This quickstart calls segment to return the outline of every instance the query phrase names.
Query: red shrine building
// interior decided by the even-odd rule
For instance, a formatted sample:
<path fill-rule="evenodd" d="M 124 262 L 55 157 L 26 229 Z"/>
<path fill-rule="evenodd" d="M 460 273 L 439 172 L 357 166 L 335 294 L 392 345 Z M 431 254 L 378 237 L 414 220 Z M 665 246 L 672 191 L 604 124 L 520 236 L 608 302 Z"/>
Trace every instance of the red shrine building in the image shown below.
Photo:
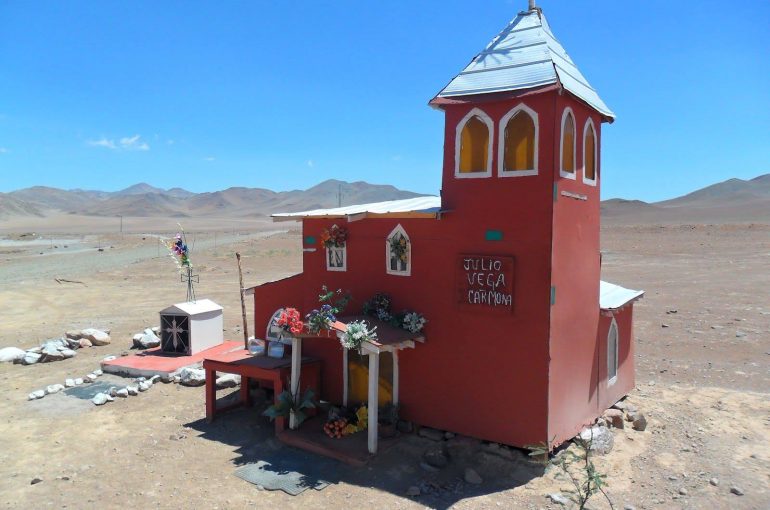
<path fill-rule="evenodd" d="M 379 292 L 390 295 L 394 309 L 418 310 L 428 321 L 420 335 L 379 346 L 375 354 L 352 355 L 330 338 L 304 338 L 301 354 L 322 360 L 321 399 L 337 404 L 366 399 L 365 376 L 376 368 L 379 406 L 391 400 L 399 405 L 401 418 L 425 426 L 520 447 L 546 441 L 556 445 L 568 440 L 634 387 L 633 302 L 644 293 L 600 281 L 600 206 L 602 126 L 615 118 L 553 34 L 542 11 L 534 6 L 518 15 L 428 103 L 445 115 L 441 197 L 427 197 L 274 215 L 275 221 L 301 220 L 303 237 L 303 273 L 254 288 L 256 325 L 268 325 L 278 308 L 296 307 L 304 314 L 317 307 L 321 286 L 349 291 L 353 298 L 345 313 L 359 316 L 364 302 Z M 320 235 L 335 226 L 347 232 L 343 246 L 324 246 Z"/>

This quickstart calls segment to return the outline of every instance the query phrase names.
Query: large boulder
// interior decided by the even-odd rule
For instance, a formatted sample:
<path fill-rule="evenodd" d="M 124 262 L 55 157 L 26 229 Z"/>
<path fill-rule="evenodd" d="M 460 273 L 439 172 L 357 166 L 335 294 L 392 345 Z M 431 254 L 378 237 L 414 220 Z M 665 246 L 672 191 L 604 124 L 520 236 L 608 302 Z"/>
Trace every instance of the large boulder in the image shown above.
<path fill-rule="evenodd" d="M 66 338 L 74 340 L 79 340 L 83 337 L 82 336 L 81 332 L 77 330 L 66 331 L 65 336 Z"/>
<path fill-rule="evenodd" d="M 201 368 L 197 368 L 185 367 L 179 372 L 180 378 L 180 384 L 187 386 L 201 386 L 205 384 L 205 370 Z"/>
<path fill-rule="evenodd" d="M 147 349 L 157 347 L 160 345 L 160 338 L 149 328 L 144 331 L 144 333 L 135 335 L 133 339 L 133 347 L 139 349 Z"/>
<path fill-rule="evenodd" d="M 20 348 L 14 347 L 8 347 L 0 349 L 0 362 L 12 362 L 17 363 L 23 360 L 25 356 L 26 352 Z"/>
<path fill-rule="evenodd" d="M 66 360 L 73 357 L 77 354 L 74 350 L 70 349 L 64 349 L 60 351 L 60 352 Z"/>
<path fill-rule="evenodd" d="M 93 403 L 98 406 L 103 405 L 109 400 L 107 394 L 103 393 L 97 393 L 92 399 Z"/>
<path fill-rule="evenodd" d="M 236 374 L 224 374 L 216 379 L 216 385 L 217 389 L 221 389 L 230 388 L 238 386 L 241 382 L 241 376 Z"/>
<path fill-rule="evenodd" d="M 42 355 L 42 362 L 48 362 L 59 361 L 65 359 L 65 357 L 60 350 L 51 345 L 47 345 L 43 350 Z"/>
<path fill-rule="evenodd" d="M 42 354 L 30 351 L 27 351 L 23 359 L 22 360 L 22 364 L 27 365 L 31 365 L 36 363 L 41 360 Z"/>
<path fill-rule="evenodd" d="M 93 345 L 100 346 L 107 345 L 111 343 L 111 339 L 108 333 L 104 331 L 93 328 L 88 328 L 81 331 L 82 337 L 90 340 Z"/>
<path fill-rule="evenodd" d="M 579 440 L 586 443 L 592 452 L 600 454 L 606 454 L 610 452 L 614 444 L 614 437 L 612 433 L 608 428 L 600 426 L 592 426 L 584 429 L 578 436 Z"/>

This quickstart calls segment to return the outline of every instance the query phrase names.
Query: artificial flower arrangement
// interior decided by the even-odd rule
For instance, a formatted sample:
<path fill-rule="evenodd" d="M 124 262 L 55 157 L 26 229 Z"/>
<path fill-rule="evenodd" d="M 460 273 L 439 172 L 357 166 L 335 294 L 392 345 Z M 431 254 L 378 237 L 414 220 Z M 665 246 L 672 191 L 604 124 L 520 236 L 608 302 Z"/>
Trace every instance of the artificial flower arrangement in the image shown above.
<path fill-rule="evenodd" d="M 316 407 L 315 402 L 315 394 L 312 389 L 308 388 L 302 396 L 298 393 L 294 396 L 288 389 L 283 391 L 277 398 L 277 401 L 266 409 L 262 414 L 268 417 L 273 421 L 278 417 L 289 418 L 293 413 L 298 426 L 307 419 L 306 409 L 311 409 Z"/>
<path fill-rule="evenodd" d="M 397 259 L 405 263 L 409 262 L 408 261 L 408 256 L 409 242 L 404 236 L 400 235 L 394 235 L 390 240 L 390 248 L 391 254 L 395 255 Z"/>
<path fill-rule="evenodd" d="M 387 322 L 393 326 L 407 330 L 413 333 L 419 333 L 424 327 L 427 321 L 423 315 L 417 312 L 407 310 L 397 313 L 391 313 L 391 298 L 386 294 L 378 293 L 371 299 L 364 303 L 363 310 L 364 314 L 375 317 L 382 321 Z"/>
<path fill-rule="evenodd" d="M 346 243 L 348 235 L 348 229 L 334 225 L 329 229 L 324 229 L 321 233 L 320 238 L 322 243 L 326 248 L 337 247 L 344 247 Z"/>
<path fill-rule="evenodd" d="M 351 298 L 350 294 L 342 295 L 342 290 L 330 291 L 325 284 L 322 288 L 322 294 L 319 295 L 319 302 L 323 304 L 319 309 L 315 309 L 306 315 L 307 328 L 310 333 L 316 334 L 325 329 L 331 329 L 331 325 L 337 320 L 337 315 L 341 313 L 347 305 Z"/>
<path fill-rule="evenodd" d="M 302 332 L 304 328 L 304 323 L 302 322 L 300 312 L 295 308 L 284 308 L 275 320 L 275 325 L 292 334 L 298 334 Z"/>
<path fill-rule="evenodd" d="M 182 228 L 181 232 L 177 233 L 174 239 L 168 242 L 166 246 L 180 271 L 186 271 L 182 268 L 188 268 L 192 267 L 191 264 L 188 247 L 186 241 L 186 236 Z"/>
<path fill-rule="evenodd" d="M 370 329 L 366 321 L 361 320 L 359 321 L 353 321 L 347 324 L 346 332 L 340 336 L 340 342 L 342 346 L 348 349 L 355 349 L 359 350 L 364 341 L 372 341 L 377 339 L 376 327 Z"/>
<path fill-rule="evenodd" d="M 348 416 L 341 416 L 341 412 L 330 412 L 329 419 L 324 426 L 324 431 L 329 437 L 339 439 L 345 436 L 364 430 L 368 427 L 368 410 L 366 406 L 362 404 L 353 412 L 348 414 Z"/>

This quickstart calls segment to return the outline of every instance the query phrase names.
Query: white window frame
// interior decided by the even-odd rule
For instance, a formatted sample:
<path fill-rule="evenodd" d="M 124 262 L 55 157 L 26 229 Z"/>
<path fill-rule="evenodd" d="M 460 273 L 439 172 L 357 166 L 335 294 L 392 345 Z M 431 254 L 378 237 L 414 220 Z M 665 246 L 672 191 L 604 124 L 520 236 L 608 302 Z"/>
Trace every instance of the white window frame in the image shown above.
<path fill-rule="evenodd" d="M 478 108 L 472 108 L 456 126 L 455 143 L 455 178 L 488 178 L 492 176 L 492 163 L 494 132 L 494 124 L 491 118 L 485 112 Z M 460 173 L 460 166 L 461 136 L 465 124 L 474 116 L 478 116 L 484 122 L 488 129 L 488 140 L 487 169 L 483 172 L 474 172 Z"/>
<path fill-rule="evenodd" d="M 385 256 L 386 268 L 386 273 L 391 275 L 402 276 L 411 276 L 412 260 L 412 247 L 410 238 L 400 223 L 390 232 L 386 239 L 385 248 L 386 258 Z M 408 250 L 407 255 L 406 269 L 404 271 L 391 269 L 390 260 L 391 262 L 391 251 L 390 247 L 391 239 L 398 234 L 402 234 L 407 241 Z"/>
<path fill-rule="evenodd" d="M 613 318 L 607 335 L 607 374 L 608 378 L 607 385 L 609 387 L 616 383 L 618 376 L 619 343 L 619 330 L 615 318 Z M 611 342 L 614 342 L 614 366 L 610 366 L 610 346 Z M 612 368 L 615 374 L 610 378 L 611 370 Z M 612 337 L 614 331 L 614 340 Z"/>
<path fill-rule="evenodd" d="M 560 140 L 559 153 L 560 157 L 559 162 L 559 169 L 560 177 L 576 180 L 578 168 L 576 157 L 576 131 L 577 127 L 576 122 L 576 118 L 570 107 L 566 107 L 563 111 L 561 123 Z M 572 115 L 574 133 L 573 136 L 573 158 L 574 172 L 571 173 L 564 171 L 563 166 L 564 163 L 563 158 L 564 130 L 565 122 L 568 115 Z"/>
<path fill-rule="evenodd" d="M 598 178 L 599 169 L 598 156 L 598 135 L 594 124 L 591 118 L 589 117 L 584 125 L 583 134 L 583 147 L 582 154 L 583 152 L 582 165 L 582 175 L 583 183 L 592 186 L 596 186 Z M 594 136 L 594 179 L 590 179 L 586 177 L 586 138 L 589 126 L 593 132 Z"/>
<path fill-rule="evenodd" d="M 498 175 L 501 177 L 517 177 L 537 175 L 538 171 L 539 126 L 538 116 L 536 112 L 523 103 L 521 103 L 509 111 L 501 120 L 499 124 L 498 137 Z M 520 112 L 523 112 L 529 115 L 533 121 L 535 129 L 534 139 L 534 168 L 523 170 L 505 170 L 505 131 L 509 120 Z"/>

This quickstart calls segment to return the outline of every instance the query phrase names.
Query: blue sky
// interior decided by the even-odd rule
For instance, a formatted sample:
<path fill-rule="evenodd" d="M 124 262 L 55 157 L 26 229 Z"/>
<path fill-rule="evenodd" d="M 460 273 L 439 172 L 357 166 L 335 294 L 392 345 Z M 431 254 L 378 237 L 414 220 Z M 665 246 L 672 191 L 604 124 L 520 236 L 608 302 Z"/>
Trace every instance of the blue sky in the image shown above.
<path fill-rule="evenodd" d="M 236 186 L 263 187 L 279 190 L 304 188 L 328 178 L 370 181 L 428 193 L 439 191 L 444 116 L 426 103 L 527 4 L 526 0 L 492 1 L 392 2 L 102 2 L 0 2 L 0 192 L 36 185 L 115 190 L 143 181 L 164 188 L 180 186 L 197 192 Z M 770 57 L 770 4 L 767 0 L 677 2 L 653 0 L 643 2 L 539 0 L 553 30 L 586 77 L 618 116 L 616 123 L 603 126 L 603 197 L 637 198 L 649 201 L 669 198 L 730 177 L 749 178 L 769 172 L 770 92 L 767 70 Z"/>

